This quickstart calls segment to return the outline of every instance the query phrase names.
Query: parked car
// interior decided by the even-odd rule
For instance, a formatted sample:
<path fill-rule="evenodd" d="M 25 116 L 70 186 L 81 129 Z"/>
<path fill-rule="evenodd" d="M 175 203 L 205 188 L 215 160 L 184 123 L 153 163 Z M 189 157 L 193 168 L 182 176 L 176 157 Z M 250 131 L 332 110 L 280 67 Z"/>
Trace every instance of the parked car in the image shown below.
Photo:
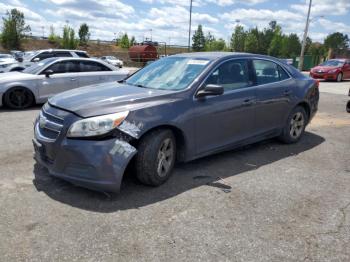
<path fill-rule="evenodd" d="M 102 56 L 100 59 L 104 61 L 117 67 L 122 68 L 123 66 L 123 61 L 113 56 Z"/>
<path fill-rule="evenodd" d="M 17 62 L 15 58 L 12 55 L 8 54 L 0 54 L 0 74 L 3 70 L 3 68 L 5 68 L 9 65 L 7 64 L 12 64 Z"/>
<path fill-rule="evenodd" d="M 20 72 L 8 72 L 0 75 L 0 107 L 3 104 L 14 109 L 23 109 L 32 105 L 46 102 L 49 97 L 64 91 L 92 84 L 97 84 L 105 82 L 116 81 L 123 79 L 128 75 L 128 71 L 119 69 L 102 61 L 85 58 L 52 58 L 46 59 L 27 68 Z"/>
<path fill-rule="evenodd" d="M 334 80 L 338 82 L 340 82 L 344 79 L 346 79 L 350 78 L 350 59 L 331 59 L 315 67 L 310 70 L 310 76 L 313 78 L 317 79 Z"/>
<path fill-rule="evenodd" d="M 17 61 L 13 63 L 8 63 L 5 67 L 1 68 L 0 72 L 5 72 L 20 71 L 36 63 L 48 58 L 59 57 L 78 57 L 87 58 L 89 57 L 85 51 L 77 50 L 54 49 L 49 49 L 45 50 L 41 50 L 35 51 L 25 52 L 20 62 Z"/>
<path fill-rule="evenodd" d="M 180 54 L 161 59 L 143 68 L 120 83 L 109 83 L 86 87 L 62 93 L 51 98 L 44 106 L 35 122 L 34 138 L 35 158 L 39 164 L 46 166 L 52 175 L 91 189 L 118 192 L 125 169 L 132 158 L 138 180 L 145 184 L 157 186 L 165 182 L 169 177 L 176 161 L 188 161 L 208 155 L 277 136 L 286 143 L 297 143 L 302 136 L 305 128 L 317 111 L 319 97 L 318 82 L 301 74 L 298 70 L 272 57 L 251 54 L 216 52 Z"/>

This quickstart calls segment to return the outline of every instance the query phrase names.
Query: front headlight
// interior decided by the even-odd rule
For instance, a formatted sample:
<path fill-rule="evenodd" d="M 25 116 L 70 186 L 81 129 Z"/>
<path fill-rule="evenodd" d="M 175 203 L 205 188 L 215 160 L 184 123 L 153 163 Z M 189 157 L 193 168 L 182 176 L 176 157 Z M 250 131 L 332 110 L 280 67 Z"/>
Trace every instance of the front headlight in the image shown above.
<path fill-rule="evenodd" d="M 337 69 L 333 69 L 333 70 L 328 71 L 328 73 L 334 73 L 338 70 Z"/>
<path fill-rule="evenodd" d="M 67 133 L 67 137 L 90 137 L 97 136 L 105 134 L 109 132 L 120 125 L 127 116 L 130 111 L 122 112 L 89 118 L 80 120 L 72 124 Z"/>

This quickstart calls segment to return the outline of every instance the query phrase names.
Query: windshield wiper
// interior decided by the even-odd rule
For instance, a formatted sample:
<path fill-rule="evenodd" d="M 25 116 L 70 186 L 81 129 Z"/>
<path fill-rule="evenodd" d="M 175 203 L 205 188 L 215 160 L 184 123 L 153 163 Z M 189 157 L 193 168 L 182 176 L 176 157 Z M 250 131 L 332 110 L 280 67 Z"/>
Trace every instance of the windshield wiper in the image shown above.
<path fill-rule="evenodd" d="M 125 83 L 126 81 L 124 78 L 123 80 L 119 80 L 116 82 L 121 83 Z"/>

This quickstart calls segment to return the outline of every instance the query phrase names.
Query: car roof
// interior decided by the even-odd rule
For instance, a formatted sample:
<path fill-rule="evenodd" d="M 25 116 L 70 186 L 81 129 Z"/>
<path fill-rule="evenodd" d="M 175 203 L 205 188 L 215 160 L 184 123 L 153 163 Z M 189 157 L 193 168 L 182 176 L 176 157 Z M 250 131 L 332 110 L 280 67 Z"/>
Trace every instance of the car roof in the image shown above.
<path fill-rule="evenodd" d="M 102 61 L 103 60 L 92 58 L 75 57 L 55 57 L 51 58 L 44 59 L 46 60 L 51 59 L 49 60 L 56 61 L 63 61 L 70 60 L 71 62 L 71 60 L 88 61 L 92 61 L 105 64 L 107 64 Z"/>
<path fill-rule="evenodd" d="M 255 54 L 250 53 L 236 52 L 195 52 L 191 53 L 184 53 L 173 55 L 174 56 L 181 57 L 185 57 L 203 59 L 214 60 L 226 57 L 238 57 L 236 58 L 243 57 L 248 57 L 263 58 L 272 60 L 280 62 L 281 61 L 277 58 L 271 56 Z"/>
<path fill-rule="evenodd" d="M 80 50 L 63 49 L 62 49 L 41 49 L 39 50 L 28 51 L 31 52 L 55 52 L 59 51 L 63 52 L 61 51 L 66 52 L 81 52 L 86 53 L 86 51 Z"/>

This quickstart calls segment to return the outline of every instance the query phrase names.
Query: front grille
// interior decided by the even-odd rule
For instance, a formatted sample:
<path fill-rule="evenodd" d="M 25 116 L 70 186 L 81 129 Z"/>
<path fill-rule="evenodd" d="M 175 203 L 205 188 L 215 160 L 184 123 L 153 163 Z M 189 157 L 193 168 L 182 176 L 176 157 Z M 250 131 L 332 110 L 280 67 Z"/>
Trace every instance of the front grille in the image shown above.
<path fill-rule="evenodd" d="M 64 120 L 64 116 L 69 113 L 64 111 L 51 107 L 47 104 L 45 104 L 40 113 L 38 122 L 37 123 L 36 128 L 39 138 L 48 142 L 53 142 L 57 139 L 61 132 L 63 127 Z"/>

